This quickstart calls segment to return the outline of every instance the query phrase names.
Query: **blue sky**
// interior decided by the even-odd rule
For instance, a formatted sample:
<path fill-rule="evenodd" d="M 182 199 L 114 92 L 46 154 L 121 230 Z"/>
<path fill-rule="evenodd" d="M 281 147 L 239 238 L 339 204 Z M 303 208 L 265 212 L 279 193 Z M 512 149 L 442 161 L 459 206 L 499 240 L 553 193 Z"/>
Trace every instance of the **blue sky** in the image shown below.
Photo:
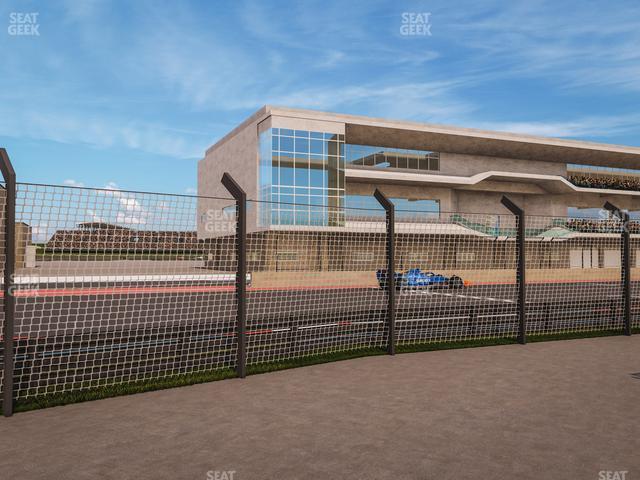
<path fill-rule="evenodd" d="M 38 12 L 39 36 L 11 36 L 6 27 L 0 37 L 0 145 L 8 149 L 20 180 L 184 193 L 195 192 L 197 162 L 206 148 L 263 104 L 272 104 L 633 145 L 640 144 L 640 3 L 634 1 L 502 1 L 353 1 L 247 2 L 71 1 L 2 1 L 0 15 L 8 28 L 12 12 Z M 430 35 L 402 36 L 401 27 L 404 13 L 430 12 Z"/>

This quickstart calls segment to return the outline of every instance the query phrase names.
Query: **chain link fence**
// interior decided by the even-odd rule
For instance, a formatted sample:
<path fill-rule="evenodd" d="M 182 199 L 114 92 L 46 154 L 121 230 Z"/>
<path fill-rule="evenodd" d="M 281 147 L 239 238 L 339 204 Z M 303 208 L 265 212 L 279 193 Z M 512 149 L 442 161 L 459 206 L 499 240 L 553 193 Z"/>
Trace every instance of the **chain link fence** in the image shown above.
<path fill-rule="evenodd" d="M 624 287 L 624 223 L 616 219 L 580 219 L 526 216 L 520 239 L 519 217 L 507 211 L 499 214 L 397 211 L 393 223 L 389 211 L 320 205 L 290 205 L 248 200 L 243 210 L 236 199 L 18 183 L 16 190 L 15 227 L 15 274 L 4 288 L 15 300 L 13 331 L 12 399 L 17 400 L 187 374 L 289 361 L 328 354 L 434 343 L 493 340 L 539 335 L 618 330 L 625 328 L 625 296 L 629 296 L 631 325 L 640 326 L 635 267 L 627 272 L 633 282 L 629 292 Z M 638 238 L 632 233 L 628 264 L 637 265 Z M 246 263 L 246 278 L 239 279 L 238 257 Z M 519 266 L 519 245 L 524 245 L 525 264 Z M 6 220 L 0 238 L 2 252 L 6 243 Z M 525 292 L 517 272 L 526 272 Z M 525 318 L 525 330 L 520 332 L 519 314 Z"/>
<path fill-rule="evenodd" d="M 18 184 L 16 195 L 16 273 L 13 287 L 16 300 L 14 333 L 15 337 L 14 394 L 16 399 L 224 368 L 233 368 L 236 363 L 236 314 L 233 286 L 235 263 L 234 257 L 225 257 L 218 270 L 205 270 L 203 258 L 234 249 L 234 220 L 220 215 L 231 235 L 209 244 L 199 241 L 195 231 L 198 197 L 44 185 Z"/>

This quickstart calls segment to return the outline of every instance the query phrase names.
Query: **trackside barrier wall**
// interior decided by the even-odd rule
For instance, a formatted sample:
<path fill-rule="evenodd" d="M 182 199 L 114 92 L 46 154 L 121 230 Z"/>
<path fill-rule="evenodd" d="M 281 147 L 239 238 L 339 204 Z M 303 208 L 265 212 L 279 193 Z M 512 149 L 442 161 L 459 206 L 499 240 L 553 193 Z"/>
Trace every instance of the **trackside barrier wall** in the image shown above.
<path fill-rule="evenodd" d="M 390 355 L 395 355 L 395 303 L 396 299 L 395 276 L 394 272 L 395 264 L 395 208 L 392 202 L 378 189 L 375 189 L 374 196 L 385 210 L 386 228 L 386 256 L 387 258 L 385 279 L 386 285 L 387 299 L 388 346 L 387 350 Z"/>
<path fill-rule="evenodd" d="M 640 226 L 613 207 L 614 218 L 581 218 L 527 216 L 507 200 L 511 213 L 488 214 L 399 210 L 378 190 L 379 208 L 348 208 L 321 198 L 314 204 L 249 199 L 229 175 L 223 182 L 232 195 L 224 198 L 22 183 L 14 183 L 7 156 L 2 169 L 6 188 L 0 202 L 4 214 L 0 250 L 4 251 L 2 382 L 4 415 L 11 415 L 14 403 L 45 396 L 228 370 L 243 378 L 249 367 L 350 351 L 388 351 L 430 343 L 516 339 L 524 343 L 526 336 L 616 330 L 627 333 L 640 325 L 637 301 Z M 25 262 L 25 251 L 36 252 L 36 268 Z"/>
<path fill-rule="evenodd" d="M 0 151 L 0 168 L 4 182 L 4 194 L 2 200 L 3 233 L 2 238 L 4 263 L 3 294 L 3 346 L 2 364 L 3 414 L 10 417 L 13 413 L 14 381 L 13 371 L 14 367 L 14 331 L 15 309 L 15 299 L 12 293 L 15 267 L 15 229 L 16 175 L 6 151 L 3 147 Z"/>
<path fill-rule="evenodd" d="M 235 240 L 236 260 L 235 297 L 237 312 L 237 363 L 236 370 L 238 377 L 242 378 L 246 377 L 246 285 L 247 267 L 246 256 L 247 234 L 247 200 L 245 191 L 241 188 L 229 174 L 225 173 L 220 181 L 234 198 L 236 202 L 236 236 Z"/>
<path fill-rule="evenodd" d="M 518 322 L 518 333 L 517 337 L 520 344 L 526 344 L 526 282 L 525 273 L 526 269 L 525 226 L 525 212 L 507 197 L 503 196 L 501 200 L 502 204 L 513 213 L 516 218 L 516 245 L 515 252 L 517 264 L 517 269 L 516 273 L 517 281 L 517 300 Z"/>

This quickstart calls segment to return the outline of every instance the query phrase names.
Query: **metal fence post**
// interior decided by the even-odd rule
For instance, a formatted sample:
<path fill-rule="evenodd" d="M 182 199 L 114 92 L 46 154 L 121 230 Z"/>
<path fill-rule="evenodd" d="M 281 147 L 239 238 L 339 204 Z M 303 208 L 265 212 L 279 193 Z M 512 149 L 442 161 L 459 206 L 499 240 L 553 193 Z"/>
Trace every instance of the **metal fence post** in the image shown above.
<path fill-rule="evenodd" d="M 526 344 L 526 286 L 525 275 L 526 269 L 525 246 L 525 217 L 524 210 L 519 207 L 507 197 L 503 196 L 500 202 L 516 217 L 517 225 L 516 250 L 517 266 L 517 292 L 518 334 L 517 339 L 520 344 Z"/>
<path fill-rule="evenodd" d="M 13 294 L 13 286 L 15 266 L 15 238 L 16 196 L 16 175 L 5 148 L 0 148 L 0 168 L 5 184 L 4 238 L 5 247 L 4 276 L 4 284 L 3 288 L 4 298 L 3 358 L 4 363 L 3 380 L 3 416 L 8 417 L 13 414 L 14 400 L 13 396 L 14 386 L 14 331 L 15 309 L 15 298 Z"/>
<path fill-rule="evenodd" d="M 246 374 L 246 289 L 247 267 L 246 263 L 247 229 L 246 207 L 247 201 L 245 192 L 231 176 L 231 175 L 225 172 L 221 180 L 222 183 L 236 201 L 236 258 L 237 262 L 236 271 L 237 328 L 237 367 L 236 369 L 238 378 L 245 378 Z"/>
<path fill-rule="evenodd" d="M 385 210 L 386 216 L 386 251 L 387 267 L 386 284 L 388 296 L 387 315 L 388 337 L 388 355 L 395 355 L 395 324 L 396 308 L 395 297 L 396 293 L 395 280 L 395 206 L 379 189 L 375 189 L 374 195 L 377 201 L 382 205 Z"/>
<path fill-rule="evenodd" d="M 623 300 L 623 331 L 624 335 L 631 336 L 631 276 L 630 245 L 629 214 L 607 201 L 603 207 L 619 218 L 622 223 L 621 244 L 622 242 L 621 255 L 621 277 Z"/>

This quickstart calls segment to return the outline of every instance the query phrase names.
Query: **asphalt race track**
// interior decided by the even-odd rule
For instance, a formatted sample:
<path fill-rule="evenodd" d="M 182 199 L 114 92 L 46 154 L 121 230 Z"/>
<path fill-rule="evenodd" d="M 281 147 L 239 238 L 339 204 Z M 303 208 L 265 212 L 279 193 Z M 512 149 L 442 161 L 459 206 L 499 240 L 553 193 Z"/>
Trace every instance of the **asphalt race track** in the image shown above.
<path fill-rule="evenodd" d="M 144 286 L 121 284 L 67 289 L 51 284 L 18 294 L 15 321 L 17 390 L 54 384 L 60 385 L 124 376 L 132 380 L 150 375 L 158 376 L 235 365 L 236 342 L 235 299 L 233 288 L 194 283 L 176 284 L 159 283 Z M 298 288 L 274 290 L 249 290 L 247 308 L 247 342 L 248 364 L 279 360 L 334 350 L 387 345 L 386 292 L 373 288 Z M 469 286 L 461 289 L 408 290 L 397 293 L 396 339 L 399 344 L 406 343 L 514 336 L 516 332 L 516 286 L 511 284 Z M 527 329 L 529 333 L 550 333 L 572 329 L 597 329 L 622 328 L 622 304 L 619 282 L 533 283 L 527 286 Z"/>

